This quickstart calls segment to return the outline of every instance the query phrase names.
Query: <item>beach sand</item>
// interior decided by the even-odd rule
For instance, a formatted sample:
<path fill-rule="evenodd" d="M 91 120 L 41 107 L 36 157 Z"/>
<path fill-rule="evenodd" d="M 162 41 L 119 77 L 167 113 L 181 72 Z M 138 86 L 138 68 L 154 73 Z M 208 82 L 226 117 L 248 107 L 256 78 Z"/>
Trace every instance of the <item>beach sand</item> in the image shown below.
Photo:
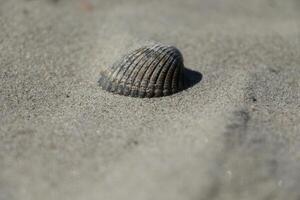
<path fill-rule="evenodd" d="M 0 0 L 0 200 L 82 200 L 130 200 L 235 200 L 300 199 L 300 11 L 300 2 L 296 0 L 253 0 L 249 1 L 217 0 L 104 1 L 70 0 Z M 110 65 L 124 54 L 140 46 L 154 42 L 174 45 L 183 53 L 185 66 L 202 74 L 202 80 L 191 88 L 171 96 L 161 98 L 143 99 L 114 95 L 100 89 L 97 83 L 101 71 Z"/>

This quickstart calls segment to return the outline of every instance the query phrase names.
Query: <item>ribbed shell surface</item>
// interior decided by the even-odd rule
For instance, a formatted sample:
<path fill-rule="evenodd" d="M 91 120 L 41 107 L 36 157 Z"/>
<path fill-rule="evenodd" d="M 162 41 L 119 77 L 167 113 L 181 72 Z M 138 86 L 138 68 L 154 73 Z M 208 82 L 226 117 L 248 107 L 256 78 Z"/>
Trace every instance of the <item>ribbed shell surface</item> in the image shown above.
<path fill-rule="evenodd" d="M 100 86 L 105 90 L 122 95 L 137 97 L 147 97 L 149 98 L 169 95 L 177 92 L 183 89 L 184 85 L 184 80 L 183 71 L 184 67 L 183 62 L 183 58 L 178 49 L 172 46 L 167 46 L 159 44 L 154 44 L 156 45 L 147 46 L 140 48 L 124 56 L 119 60 L 110 68 L 102 73 L 99 82 Z"/>

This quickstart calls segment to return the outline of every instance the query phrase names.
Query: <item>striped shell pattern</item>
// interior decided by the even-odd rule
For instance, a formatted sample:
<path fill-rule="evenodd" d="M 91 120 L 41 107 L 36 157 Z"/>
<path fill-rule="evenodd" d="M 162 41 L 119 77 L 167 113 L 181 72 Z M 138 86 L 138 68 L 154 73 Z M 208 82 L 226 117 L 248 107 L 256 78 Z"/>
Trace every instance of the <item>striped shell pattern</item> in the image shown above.
<path fill-rule="evenodd" d="M 182 90 L 185 87 L 183 58 L 178 49 L 172 46 L 168 46 L 159 44 L 155 44 L 140 48 L 124 56 L 119 60 L 110 68 L 102 72 L 100 77 L 99 84 L 104 90 L 122 95 L 136 97 L 149 97 L 147 98 L 156 97 L 167 96 Z"/>

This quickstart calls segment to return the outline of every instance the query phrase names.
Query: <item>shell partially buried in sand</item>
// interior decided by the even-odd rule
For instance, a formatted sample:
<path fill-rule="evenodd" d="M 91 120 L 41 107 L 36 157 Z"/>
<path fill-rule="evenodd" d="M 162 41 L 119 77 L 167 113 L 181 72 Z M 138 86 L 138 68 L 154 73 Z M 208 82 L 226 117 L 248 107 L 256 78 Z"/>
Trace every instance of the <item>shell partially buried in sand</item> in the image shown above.
<path fill-rule="evenodd" d="M 119 60 L 110 68 L 102 72 L 100 77 L 99 84 L 104 90 L 114 93 L 127 96 L 138 97 L 149 97 L 147 98 L 165 96 L 173 94 L 186 88 L 188 84 L 188 80 L 184 73 L 185 68 L 183 62 L 183 58 L 180 52 L 176 47 L 159 44 L 155 44 L 140 48 L 124 56 Z"/>

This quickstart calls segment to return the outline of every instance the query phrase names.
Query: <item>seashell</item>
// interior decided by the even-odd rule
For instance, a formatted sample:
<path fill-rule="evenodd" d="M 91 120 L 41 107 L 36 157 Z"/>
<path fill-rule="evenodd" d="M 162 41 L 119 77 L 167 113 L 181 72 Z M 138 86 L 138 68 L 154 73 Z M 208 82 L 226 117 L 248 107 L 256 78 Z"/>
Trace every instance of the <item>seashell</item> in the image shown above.
<path fill-rule="evenodd" d="M 183 63 L 183 59 L 182 55 L 178 49 L 172 46 L 168 46 L 160 44 L 155 44 L 140 48 L 124 56 L 119 60 L 110 68 L 102 72 L 98 84 L 105 90 L 114 93 L 127 96 L 138 97 L 149 97 L 147 98 L 165 96 L 173 94 L 186 88 L 188 84 L 188 80 L 184 75 L 185 68 Z"/>

